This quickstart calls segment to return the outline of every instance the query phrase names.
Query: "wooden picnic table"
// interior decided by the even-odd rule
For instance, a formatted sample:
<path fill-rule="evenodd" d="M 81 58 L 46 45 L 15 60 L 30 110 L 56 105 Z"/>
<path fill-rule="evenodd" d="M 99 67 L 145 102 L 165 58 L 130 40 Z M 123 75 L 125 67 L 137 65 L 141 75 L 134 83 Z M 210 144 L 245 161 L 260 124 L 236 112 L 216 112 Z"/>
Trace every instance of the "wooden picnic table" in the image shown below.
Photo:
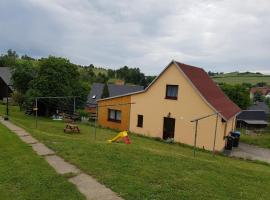
<path fill-rule="evenodd" d="M 65 129 L 64 127 L 64 132 L 73 132 L 76 133 L 74 132 L 80 133 L 80 129 L 79 129 L 78 125 L 70 123 L 67 123 Z"/>

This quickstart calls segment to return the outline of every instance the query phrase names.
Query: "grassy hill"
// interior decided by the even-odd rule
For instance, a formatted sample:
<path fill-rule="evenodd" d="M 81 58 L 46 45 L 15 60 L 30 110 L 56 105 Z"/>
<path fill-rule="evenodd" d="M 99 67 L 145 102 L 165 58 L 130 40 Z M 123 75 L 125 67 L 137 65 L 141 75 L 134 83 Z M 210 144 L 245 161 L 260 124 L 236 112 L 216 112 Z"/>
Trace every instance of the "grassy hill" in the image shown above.
<path fill-rule="evenodd" d="M 225 83 L 233 85 L 237 84 L 248 83 L 254 85 L 260 82 L 264 82 L 270 85 L 270 75 L 266 75 L 258 73 L 246 72 L 241 73 L 239 72 L 231 72 L 229 73 L 221 74 L 213 76 L 210 77 L 216 82 L 219 83 Z M 93 70 L 96 75 L 99 73 L 102 73 L 106 75 L 108 74 L 108 70 L 104 68 L 96 68 L 96 66 Z M 119 79 L 115 79 L 117 80 L 110 79 L 109 82 L 112 83 L 113 83 Z"/>
<path fill-rule="evenodd" d="M 250 83 L 254 85 L 260 82 L 266 82 L 269 86 L 270 84 L 270 75 L 267 75 L 255 73 L 245 72 L 247 73 L 231 72 L 233 73 L 219 74 L 221 75 L 212 76 L 212 78 L 215 82 L 219 83 L 223 82 L 224 83 L 235 85 L 233 84 Z"/>
<path fill-rule="evenodd" d="M 63 132 L 64 122 L 58 121 L 54 121 L 48 118 L 39 118 L 38 123 L 38 127 L 36 129 L 33 117 L 24 115 L 17 107 L 11 107 L 10 114 L 11 121 L 24 128 L 60 155 L 66 160 L 74 164 L 120 195 L 127 200 L 148 199 L 154 199 L 159 200 L 168 199 L 172 200 L 185 199 L 248 199 L 269 199 L 270 191 L 270 169 L 269 165 L 257 162 L 253 162 L 230 158 L 224 156 L 216 155 L 214 158 L 210 152 L 198 151 L 194 158 L 192 148 L 176 144 L 168 144 L 132 134 L 130 134 L 132 145 L 127 145 L 120 142 L 118 143 L 108 144 L 106 141 L 118 133 L 108 129 L 97 128 L 97 136 L 94 140 L 94 129 L 85 123 L 80 123 L 79 126 L 81 130 L 81 134 L 67 134 Z M 4 113 L 5 107 L 0 106 L 0 114 Z"/>

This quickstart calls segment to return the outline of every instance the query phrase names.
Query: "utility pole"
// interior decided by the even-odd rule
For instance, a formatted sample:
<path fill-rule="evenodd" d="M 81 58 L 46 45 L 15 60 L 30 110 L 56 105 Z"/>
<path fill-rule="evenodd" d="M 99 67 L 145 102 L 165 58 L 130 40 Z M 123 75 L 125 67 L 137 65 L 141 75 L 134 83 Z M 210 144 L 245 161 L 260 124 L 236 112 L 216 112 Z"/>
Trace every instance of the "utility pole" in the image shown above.
<path fill-rule="evenodd" d="M 216 115 L 216 122 L 215 126 L 214 139 L 213 152 L 213 156 L 215 156 L 215 152 L 216 138 L 217 131 L 218 117 L 218 112 Z"/>
<path fill-rule="evenodd" d="M 196 147 L 197 139 L 197 135 L 198 121 L 200 120 L 196 120 L 195 123 L 195 130 L 194 139 L 194 143 L 193 154 L 195 158 Z"/>
<path fill-rule="evenodd" d="M 7 84 L 7 89 L 6 93 L 7 91 L 6 95 L 7 93 L 6 106 L 6 117 L 7 115 L 6 120 L 8 120 L 9 110 L 9 87 Z"/>
<path fill-rule="evenodd" d="M 76 97 L 74 97 L 73 100 L 73 114 L 75 114 L 76 110 Z"/>
<path fill-rule="evenodd" d="M 36 97 L 35 104 L 35 113 L 36 123 L 35 124 L 37 129 L 37 118 L 38 112 L 37 101 L 38 101 Z"/>

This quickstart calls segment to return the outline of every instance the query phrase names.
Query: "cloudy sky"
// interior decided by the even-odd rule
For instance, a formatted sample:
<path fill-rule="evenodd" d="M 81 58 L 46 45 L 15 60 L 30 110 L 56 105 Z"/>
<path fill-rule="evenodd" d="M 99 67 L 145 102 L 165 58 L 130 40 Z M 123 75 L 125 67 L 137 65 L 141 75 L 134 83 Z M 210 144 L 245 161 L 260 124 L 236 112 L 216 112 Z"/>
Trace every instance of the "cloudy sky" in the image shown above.
<path fill-rule="evenodd" d="M 260 71 L 270 73 L 270 0 L 264 0 L 158 0 L 69 0 L 0 0 L 0 52 L 2 53 L 10 48 L 21 54 L 27 54 L 34 57 L 42 57 L 50 55 L 63 56 L 78 64 L 87 65 L 91 64 L 113 68 L 117 68 L 126 65 L 133 67 L 140 67 L 143 72 L 149 75 L 157 74 L 173 59 L 184 63 L 202 67 L 206 70 L 219 71 Z"/>

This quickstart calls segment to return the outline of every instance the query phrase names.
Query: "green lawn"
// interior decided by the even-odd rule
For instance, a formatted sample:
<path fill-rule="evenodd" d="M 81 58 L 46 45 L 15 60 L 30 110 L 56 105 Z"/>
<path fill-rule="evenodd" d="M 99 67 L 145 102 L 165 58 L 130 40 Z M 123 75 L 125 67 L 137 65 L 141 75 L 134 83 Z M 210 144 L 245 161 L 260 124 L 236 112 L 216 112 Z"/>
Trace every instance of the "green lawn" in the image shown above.
<path fill-rule="evenodd" d="M 256 134 L 245 134 L 245 130 L 240 131 L 242 132 L 241 137 L 241 141 L 246 143 L 255 145 L 266 148 L 270 148 L 270 126 L 260 133 Z"/>
<path fill-rule="evenodd" d="M 23 143 L 15 134 L 10 132 L 7 128 L 0 124 L 0 200 L 31 200 L 29 199 L 37 200 L 69 199 L 78 200 L 84 198 L 71 183 L 68 182 L 67 179 L 59 175 L 48 165 L 44 159 L 38 156 L 33 152 L 31 147 Z"/>
<path fill-rule="evenodd" d="M 226 76 L 222 77 L 222 76 L 220 77 L 212 77 L 212 79 L 216 82 L 221 83 L 221 82 L 234 85 L 235 84 L 249 83 L 254 84 L 261 82 L 266 82 L 269 86 L 270 84 L 270 76 Z"/>
<path fill-rule="evenodd" d="M 60 155 L 97 179 L 128 200 L 149 199 L 171 199 L 169 200 L 187 199 L 269 199 L 270 193 L 270 167 L 269 165 L 229 158 L 222 156 L 213 157 L 210 153 L 199 151 L 194 159 L 192 149 L 175 144 L 168 144 L 139 136 L 131 135 L 132 145 L 127 145 L 120 143 L 109 144 L 105 141 L 115 136 L 116 132 L 106 129 L 97 129 L 97 138 L 95 142 L 93 127 L 82 124 L 79 125 L 81 129 L 82 133 L 72 135 L 63 133 L 64 122 L 56 122 L 49 119 L 40 119 L 38 123 L 38 128 L 35 129 L 34 118 L 26 116 L 22 113 L 18 112 L 18 108 L 12 108 L 11 113 L 11 120 L 24 128 L 30 132 L 37 138 L 56 151 Z M 0 107 L 0 112 L 3 112 L 3 107 Z"/>

